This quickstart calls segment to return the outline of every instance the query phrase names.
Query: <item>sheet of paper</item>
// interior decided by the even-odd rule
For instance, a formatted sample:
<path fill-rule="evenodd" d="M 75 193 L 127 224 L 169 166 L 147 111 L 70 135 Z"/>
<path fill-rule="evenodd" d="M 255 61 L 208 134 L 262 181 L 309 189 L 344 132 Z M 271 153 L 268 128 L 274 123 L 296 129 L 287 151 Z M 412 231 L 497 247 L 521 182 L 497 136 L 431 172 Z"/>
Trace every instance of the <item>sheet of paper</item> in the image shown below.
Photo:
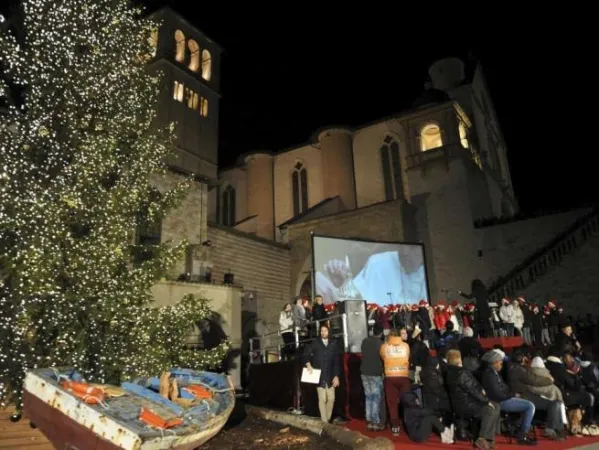
<path fill-rule="evenodd" d="M 301 382 L 304 383 L 315 384 L 319 384 L 320 380 L 321 370 L 319 369 L 314 369 L 313 368 L 312 373 L 309 373 L 307 368 L 304 368 L 302 372 Z"/>

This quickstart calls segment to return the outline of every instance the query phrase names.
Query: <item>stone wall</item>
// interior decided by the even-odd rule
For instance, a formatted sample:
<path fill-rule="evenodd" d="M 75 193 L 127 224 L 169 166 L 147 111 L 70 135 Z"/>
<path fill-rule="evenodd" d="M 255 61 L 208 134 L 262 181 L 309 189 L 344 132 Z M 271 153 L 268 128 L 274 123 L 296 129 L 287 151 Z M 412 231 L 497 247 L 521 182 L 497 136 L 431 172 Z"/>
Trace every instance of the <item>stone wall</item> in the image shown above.
<path fill-rule="evenodd" d="M 298 295 L 301 286 L 311 269 L 311 256 L 312 250 L 310 232 L 317 234 L 335 237 L 359 237 L 365 239 L 384 241 L 404 241 L 409 239 L 409 235 L 415 234 L 411 229 L 412 225 L 409 220 L 413 207 L 400 201 L 390 201 L 362 208 L 290 225 L 288 229 L 288 241 L 291 247 L 291 273 L 292 291 L 294 295 Z"/>
<path fill-rule="evenodd" d="M 596 234 L 572 253 L 566 256 L 560 265 L 552 268 L 542 277 L 525 289 L 525 295 L 529 300 L 543 304 L 551 298 L 557 299 L 558 303 L 563 306 L 567 315 L 571 314 L 575 317 L 591 313 L 596 317 L 599 305 L 599 279 L 598 275 L 599 269 L 599 234 Z"/>
<path fill-rule="evenodd" d="M 193 182 L 189 191 L 179 208 L 172 211 L 162 220 L 162 242 L 171 242 L 174 246 L 184 240 L 191 244 L 200 244 L 208 239 L 207 221 L 208 209 L 208 189 L 206 184 L 198 182 Z M 184 180 L 183 176 L 170 172 L 163 176 L 153 176 L 152 183 L 161 193 L 172 189 Z M 183 258 L 170 270 L 170 275 L 175 278 L 185 272 L 185 258 Z"/>
<path fill-rule="evenodd" d="M 243 292 L 251 292 L 256 298 L 256 312 L 259 320 L 265 321 L 268 328 L 274 331 L 278 330 L 278 317 L 284 303 L 289 302 L 291 298 L 290 285 L 290 252 L 287 246 L 271 242 L 239 231 L 214 224 L 210 224 L 208 228 L 208 234 L 211 242 L 210 253 L 210 259 L 213 265 L 213 279 L 216 284 L 222 284 L 225 272 L 231 271 L 234 275 L 234 284 L 243 286 Z"/>
<path fill-rule="evenodd" d="M 579 209 L 568 212 L 544 216 L 527 220 L 522 220 L 509 223 L 481 228 L 477 230 L 481 238 L 481 244 L 482 256 L 477 277 L 490 284 L 497 277 L 506 275 L 511 270 L 559 234 L 565 230 L 579 218 L 591 211 L 588 209 Z"/>
<path fill-rule="evenodd" d="M 209 284 L 170 282 L 159 282 L 151 289 L 155 301 L 154 306 L 158 307 L 174 305 L 188 294 L 193 294 L 200 298 L 209 299 L 209 307 L 217 316 L 219 324 L 230 340 L 234 351 L 242 348 L 241 338 L 241 289 L 228 286 L 220 286 Z M 241 358 L 238 354 L 234 359 L 230 372 L 236 387 L 241 386 Z"/>

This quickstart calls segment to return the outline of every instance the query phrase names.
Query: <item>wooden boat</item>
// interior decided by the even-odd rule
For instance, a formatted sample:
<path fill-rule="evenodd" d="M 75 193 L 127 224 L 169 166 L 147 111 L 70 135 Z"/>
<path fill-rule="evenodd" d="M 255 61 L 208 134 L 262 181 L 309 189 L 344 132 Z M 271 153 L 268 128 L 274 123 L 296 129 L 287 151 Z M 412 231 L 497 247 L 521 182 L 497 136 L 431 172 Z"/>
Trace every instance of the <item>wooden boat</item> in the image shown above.
<path fill-rule="evenodd" d="M 235 403 L 235 392 L 232 382 L 226 375 L 182 369 L 173 369 L 166 378 L 178 389 L 181 398 L 173 401 L 158 394 L 161 378 L 142 379 L 124 383 L 120 387 L 88 385 L 75 370 L 68 368 L 47 368 L 33 370 L 27 373 L 24 384 L 23 403 L 25 412 L 35 426 L 60 450 L 114 450 L 118 449 L 135 450 L 194 450 L 216 435 L 227 422 Z"/>

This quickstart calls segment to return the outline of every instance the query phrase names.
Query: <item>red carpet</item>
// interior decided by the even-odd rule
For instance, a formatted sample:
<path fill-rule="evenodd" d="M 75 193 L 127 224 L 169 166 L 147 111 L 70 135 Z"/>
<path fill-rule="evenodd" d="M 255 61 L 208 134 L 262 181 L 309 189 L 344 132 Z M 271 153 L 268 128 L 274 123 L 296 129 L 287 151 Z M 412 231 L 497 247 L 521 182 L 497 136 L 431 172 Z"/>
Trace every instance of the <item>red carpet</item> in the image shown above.
<path fill-rule="evenodd" d="M 472 450 L 472 443 L 458 440 L 454 445 L 449 446 L 446 444 L 441 443 L 440 437 L 433 435 L 426 444 L 420 444 L 410 441 L 406 434 L 402 431 L 399 437 L 393 437 L 389 428 L 382 432 L 373 433 L 366 431 L 366 425 L 365 421 L 353 420 L 345 425 L 351 430 L 360 432 L 365 435 L 372 438 L 383 436 L 388 438 L 395 442 L 396 449 L 422 449 L 423 447 L 431 449 L 460 450 Z M 562 450 L 571 449 L 587 445 L 599 443 L 599 437 L 570 437 L 566 440 L 559 442 L 551 441 L 540 436 L 543 432 L 539 429 L 537 433 L 538 441 L 537 447 L 528 447 L 532 449 L 539 448 L 546 450 Z M 519 445 L 514 441 L 510 445 L 504 436 L 497 436 L 497 449 L 509 449 Z"/>

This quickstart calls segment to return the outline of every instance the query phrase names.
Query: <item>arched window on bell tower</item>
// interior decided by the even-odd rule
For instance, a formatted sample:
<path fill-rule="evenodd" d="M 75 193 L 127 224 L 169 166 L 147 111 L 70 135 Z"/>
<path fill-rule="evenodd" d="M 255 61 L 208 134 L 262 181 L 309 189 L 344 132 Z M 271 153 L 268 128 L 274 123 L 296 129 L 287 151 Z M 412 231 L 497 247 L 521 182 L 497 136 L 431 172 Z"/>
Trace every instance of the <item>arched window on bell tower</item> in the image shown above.
<path fill-rule="evenodd" d="M 234 226 L 236 222 L 236 216 L 235 212 L 236 208 L 236 192 L 234 188 L 230 185 L 224 189 L 222 196 L 223 213 L 222 220 L 223 225 L 228 226 Z"/>
<path fill-rule="evenodd" d="M 380 153 L 385 193 L 385 200 L 388 201 L 398 199 L 404 197 L 403 182 L 403 173 L 398 142 L 390 136 L 386 136 L 380 149 Z"/>
<path fill-rule="evenodd" d="M 308 209 L 308 195 L 307 174 L 307 170 L 301 162 L 297 162 L 294 168 L 292 175 L 293 210 L 295 217 Z"/>
<path fill-rule="evenodd" d="M 443 141 L 441 129 L 438 124 L 431 123 L 423 127 L 420 132 L 420 143 L 421 151 L 425 151 L 432 150 L 439 148 L 443 146 Z"/>

